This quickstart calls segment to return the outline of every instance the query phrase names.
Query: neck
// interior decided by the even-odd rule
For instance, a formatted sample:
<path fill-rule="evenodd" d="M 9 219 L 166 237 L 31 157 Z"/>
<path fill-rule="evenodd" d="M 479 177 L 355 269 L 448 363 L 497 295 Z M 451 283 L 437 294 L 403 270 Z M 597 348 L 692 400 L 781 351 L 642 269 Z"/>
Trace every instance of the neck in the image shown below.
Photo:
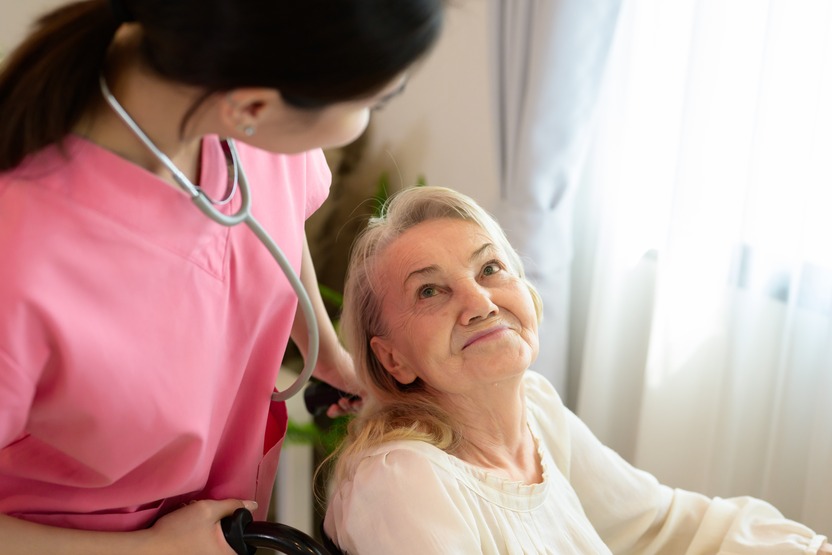
<path fill-rule="evenodd" d="M 487 399 L 469 397 L 450 399 L 448 405 L 457 419 L 462 432 L 462 440 L 454 455 L 469 463 L 516 481 L 527 483 L 539 483 L 542 479 L 542 468 L 534 439 L 528 427 L 523 383 L 509 386 L 491 386 Z"/>
<path fill-rule="evenodd" d="M 184 134 L 179 127 L 198 97 L 199 91 L 166 81 L 154 75 L 143 67 L 137 53 L 135 31 L 126 35 L 118 34 L 111 51 L 109 65 L 119 69 L 108 73 L 105 77 L 107 85 L 116 100 L 149 138 L 191 181 L 196 182 L 199 168 L 200 136 L 193 125 Z M 173 183 L 172 177 L 166 168 L 105 101 L 100 101 L 92 108 L 76 129 L 77 133 L 158 176 L 169 183 Z"/>

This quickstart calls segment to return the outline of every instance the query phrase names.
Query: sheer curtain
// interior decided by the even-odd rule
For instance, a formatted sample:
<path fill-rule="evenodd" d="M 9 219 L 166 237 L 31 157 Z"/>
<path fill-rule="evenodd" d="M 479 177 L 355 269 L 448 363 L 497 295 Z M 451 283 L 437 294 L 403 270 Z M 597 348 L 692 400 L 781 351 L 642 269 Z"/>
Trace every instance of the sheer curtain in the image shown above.
<path fill-rule="evenodd" d="M 567 360 L 568 323 L 572 251 L 572 218 L 575 194 L 591 136 L 592 120 L 622 0 L 490 0 L 495 94 L 495 110 L 497 123 L 500 200 L 495 212 L 512 243 L 524 257 L 528 276 L 536 285 L 544 300 L 541 351 L 533 369 L 545 375 L 565 397 L 568 383 Z"/>
<path fill-rule="evenodd" d="M 667 484 L 720 496 L 751 495 L 767 499 L 788 516 L 827 534 L 832 532 L 832 2 L 827 0 L 627 0 L 600 104 L 599 126 L 578 204 L 571 363 L 581 371 L 577 411 L 601 439 Z"/>

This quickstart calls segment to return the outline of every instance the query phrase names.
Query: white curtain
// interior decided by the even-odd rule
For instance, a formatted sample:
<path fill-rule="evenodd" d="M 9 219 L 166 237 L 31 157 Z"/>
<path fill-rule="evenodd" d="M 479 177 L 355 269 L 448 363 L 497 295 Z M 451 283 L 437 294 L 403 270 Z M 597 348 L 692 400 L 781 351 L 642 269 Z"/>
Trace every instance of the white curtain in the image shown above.
<path fill-rule="evenodd" d="M 546 376 L 565 397 L 567 388 L 567 346 L 572 244 L 572 215 L 576 186 L 589 141 L 591 122 L 618 15 L 621 0 L 491 0 L 493 60 L 498 137 L 498 162 L 500 174 L 500 202 L 495 212 L 513 244 L 524 258 L 529 278 L 535 283 L 545 302 L 544 320 L 541 329 L 541 351 L 534 368 Z"/>
<path fill-rule="evenodd" d="M 666 483 L 718 496 L 753 495 L 770 501 L 785 514 L 824 533 L 832 534 L 832 0 L 627 0 L 600 105 L 599 125 L 577 202 L 572 357 L 581 377 L 577 411 L 602 440 Z"/>

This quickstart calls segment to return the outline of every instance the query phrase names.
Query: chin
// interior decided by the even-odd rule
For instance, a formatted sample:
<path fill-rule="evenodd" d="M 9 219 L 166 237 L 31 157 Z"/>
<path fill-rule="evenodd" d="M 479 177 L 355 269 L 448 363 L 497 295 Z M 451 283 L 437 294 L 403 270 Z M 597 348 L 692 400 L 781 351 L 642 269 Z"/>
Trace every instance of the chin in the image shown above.
<path fill-rule="evenodd" d="M 527 353 L 522 356 L 522 357 L 524 361 L 523 368 L 525 370 L 530 368 L 537 358 L 537 353 L 530 355 Z"/>
<path fill-rule="evenodd" d="M 361 113 L 354 114 L 354 118 L 352 121 L 344 122 L 343 132 L 340 136 L 335 138 L 332 142 L 333 143 L 324 148 L 336 148 L 344 146 L 353 142 L 363 134 L 367 128 L 370 120 L 369 111 L 365 109 Z"/>
<path fill-rule="evenodd" d="M 333 141 L 329 144 L 322 147 L 324 148 L 339 148 L 347 145 L 353 142 L 359 138 L 363 133 L 366 128 L 366 124 L 364 126 L 354 132 L 345 135 L 345 136 Z"/>

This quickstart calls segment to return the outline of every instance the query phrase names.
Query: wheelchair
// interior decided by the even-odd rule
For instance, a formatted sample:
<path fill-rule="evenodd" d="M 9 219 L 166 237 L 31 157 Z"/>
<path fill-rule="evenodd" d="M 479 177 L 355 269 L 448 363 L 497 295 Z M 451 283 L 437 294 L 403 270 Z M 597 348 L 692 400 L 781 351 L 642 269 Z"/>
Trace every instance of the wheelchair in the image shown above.
<path fill-rule="evenodd" d="M 258 548 L 265 548 L 289 555 L 342 555 L 341 551 L 326 535 L 321 527 L 322 543 L 296 528 L 275 522 L 254 521 L 251 513 L 247 509 L 241 508 L 231 515 L 222 519 L 221 524 L 225 539 L 238 555 L 254 555 Z M 350 395 L 321 382 L 308 384 L 304 391 L 304 400 L 306 408 L 310 413 L 315 414 L 321 410 L 325 410 L 340 397 Z"/>
<path fill-rule="evenodd" d="M 226 540 L 238 555 L 254 555 L 259 547 L 271 549 L 287 555 L 342 555 L 341 551 L 322 533 L 324 545 L 307 534 L 295 528 L 278 523 L 261 521 L 254 521 L 250 512 L 246 509 L 240 507 L 232 516 L 224 518 L 221 523 Z"/>

